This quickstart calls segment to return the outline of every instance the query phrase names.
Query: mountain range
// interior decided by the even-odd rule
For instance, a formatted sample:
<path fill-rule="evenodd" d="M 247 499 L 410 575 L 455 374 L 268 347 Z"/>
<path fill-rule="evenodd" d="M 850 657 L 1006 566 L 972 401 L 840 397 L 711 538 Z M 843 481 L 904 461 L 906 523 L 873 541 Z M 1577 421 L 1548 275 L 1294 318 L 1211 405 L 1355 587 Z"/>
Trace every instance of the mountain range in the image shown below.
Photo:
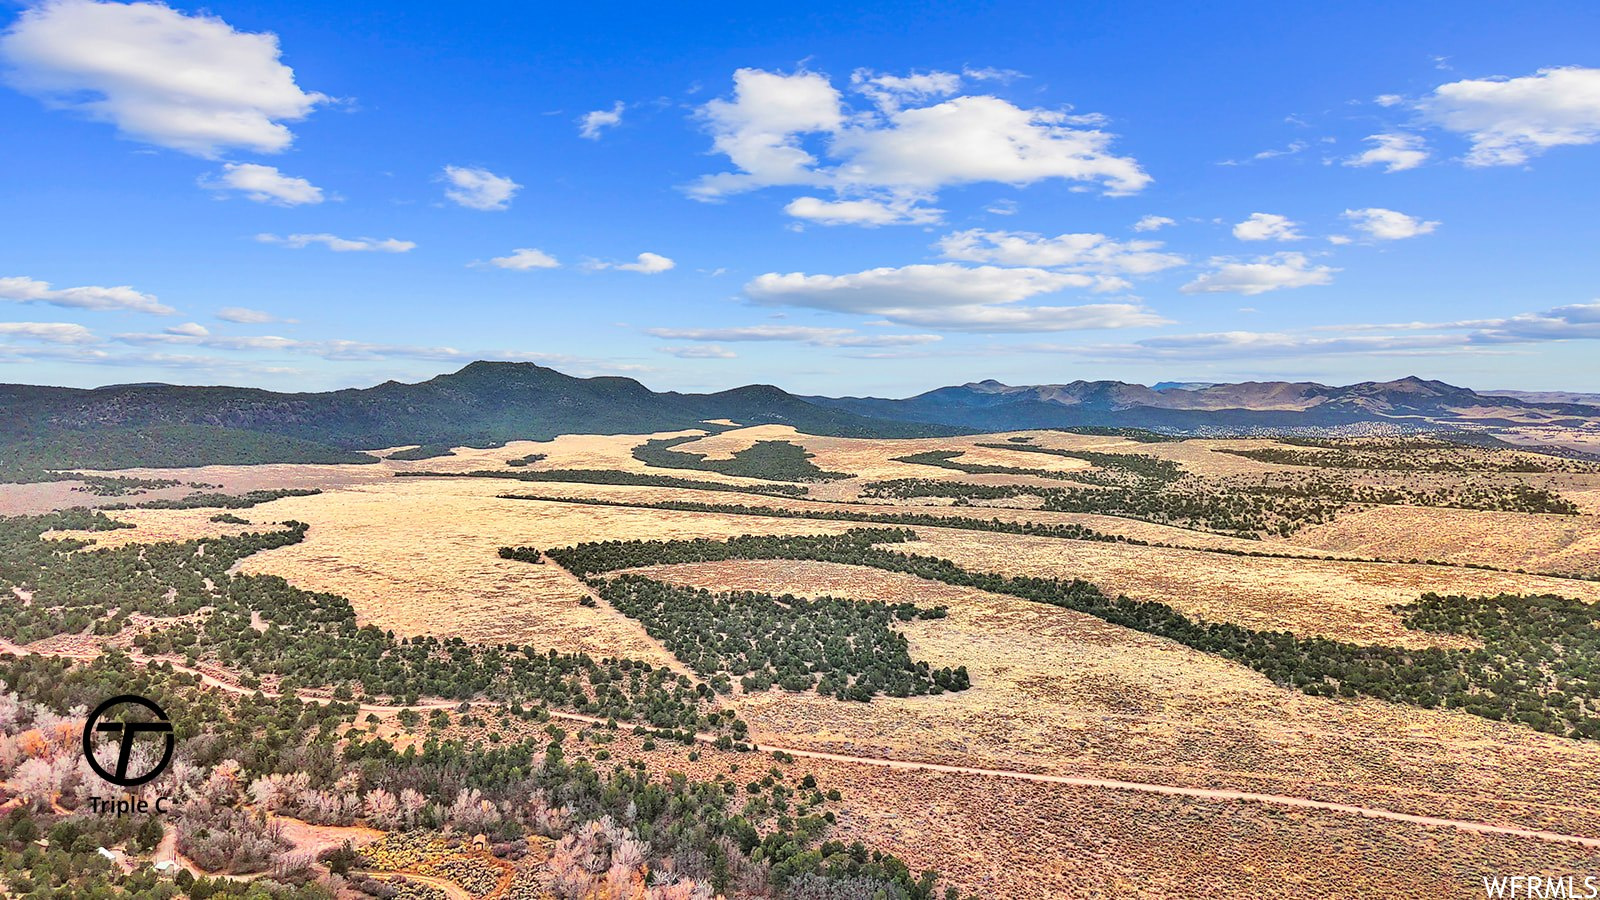
<path fill-rule="evenodd" d="M 907 398 L 797 396 L 770 385 L 750 385 L 710 394 L 655 392 L 629 377 L 572 377 L 533 363 L 475 362 L 458 371 L 413 384 L 390 381 L 368 388 L 316 393 L 283 393 L 251 388 L 129 384 L 90 389 L 0 384 L 0 473 L 74 467 L 106 468 L 272 462 L 370 462 L 374 458 L 359 451 L 410 444 L 487 446 L 515 439 L 547 439 L 563 433 L 641 433 L 699 427 L 723 418 L 743 424 L 785 424 L 819 436 L 908 437 L 1029 428 L 1126 427 L 1190 433 L 1227 433 L 1388 423 L 1435 429 L 1600 422 L 1600 407 L 1570 402 L 1568 396 L 1489 394 L 1417 377 L 1333 387 L 1309 382 L 1165 383 L 1153 387 L 1114 381 L 1076 381 L 1064 384 L 1012 386 L 990 380 L 945 387 Z"/>

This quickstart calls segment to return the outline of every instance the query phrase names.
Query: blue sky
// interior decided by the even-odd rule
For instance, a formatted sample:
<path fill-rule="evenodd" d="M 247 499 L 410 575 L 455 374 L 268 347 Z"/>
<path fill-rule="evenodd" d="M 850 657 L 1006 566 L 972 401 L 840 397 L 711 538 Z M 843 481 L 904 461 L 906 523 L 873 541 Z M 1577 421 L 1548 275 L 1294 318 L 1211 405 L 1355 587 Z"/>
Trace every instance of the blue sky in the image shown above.
<path fill-rule="evenodd" d="M 152 380 L 313 390 L 428 377 L 477 358 L 530 359 L 576 374 L 629 374 L 657 388 L 704 390 L 765 381 L 807 393 L 902 395 L 961 381 L 1384 379 L 1415 373 L 1481 388 L 1600 390 L 1600 177 L 1600 8 L 1590 4 L 941 4 L 811 5 L 803 12 L 705 5 L 339 4 L 217 2 L 203 6 L 67 1 L 0 5 L 0 198 L 0 380 L 80 385 Z"/>

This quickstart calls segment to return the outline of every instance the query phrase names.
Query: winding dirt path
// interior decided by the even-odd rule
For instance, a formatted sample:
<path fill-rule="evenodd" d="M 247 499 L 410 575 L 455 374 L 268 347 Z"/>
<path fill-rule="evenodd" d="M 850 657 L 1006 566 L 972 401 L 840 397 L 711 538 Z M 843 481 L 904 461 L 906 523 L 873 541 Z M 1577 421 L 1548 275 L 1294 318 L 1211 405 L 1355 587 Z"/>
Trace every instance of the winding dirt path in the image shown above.
<path fill-rule="evenodd" d="M 779 751 L 798 757 L 908 771 L 924 771 L 956 775 L 996 778 L 1225 802 L 1238 801 L 1348 814 L 1431 827 L 1450 828 L 1469 833 L 1510 836 L 1600 849 L 1600 837 L 1576 835 L 1467 820 L 1410 814 L 1385 809 L 1292 796 L 1225 789 L 1194 788 L 1155 783 L 1061 775 L 861 756 L 778 746 L 756 744 L 755 749 L 766 754 Z M 198 677 L 206 685 L 236 694 L 251 695 L 257 692 L 170 660 L 130 655 L 131 660 L 142 663 L 161 662 Z M 361 712 L 394 713 L 404 709 L 456 708 L 459 702 L 434 699 L 407 706 L 360 704 Z M 85 654 L 33 651 L 0 639 L 0 653 L 15 655 L 43 655 L 85 658 Z M 551 718 L 594 725 L 608 724 L 604 718 L 574 713 L 548 711 Z M 329 703 L 329 698 L 299 694 L 304 702 Z M 718 735 L 696 734 L 696 741 L 708 744 L 716 742 Z M 496 703 L 476 702 L 473 706 L 498 707 Z M 263 696 L 280 696 L 262 690 Z"/>

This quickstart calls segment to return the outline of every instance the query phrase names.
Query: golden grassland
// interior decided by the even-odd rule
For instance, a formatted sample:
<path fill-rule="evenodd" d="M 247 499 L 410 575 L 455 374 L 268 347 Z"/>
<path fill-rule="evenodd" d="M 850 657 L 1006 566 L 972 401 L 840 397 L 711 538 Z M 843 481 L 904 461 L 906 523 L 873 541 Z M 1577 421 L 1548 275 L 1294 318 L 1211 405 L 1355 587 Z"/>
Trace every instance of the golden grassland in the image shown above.
<path fill-rule="evenodd" d="M 115 511 L 135 529 L 79 535 L 105 546 L 228 534 L 294 519 L 311 524 L 304 542 L 247 557 L 240 567 L 350 597 L 360 620 L 403 634 L 427 633 L 638 658 L 679 667 L 661 645 L 607 604 L 580 606 L 588 589 L 557 566 L 499 559 L 499 546 L 559 547 L 585 541 L 835 533 L 860 523 L 500 499 L 507 493 L 644 503 L 671 500 L 823 511 L 908 511 L 1084 526 L 1181 549 L 918 527 L 920 540 L 893 549 L 939 556 L 978 571 L 1075 578 L 1211 620 L 1404 647 L 1461 646 L 1459 640 L 1407 631 L 1391 608 L 1427 592 L 1475 594 L 1550 592 L 1600 602 L 1600 583 L 1440 566 L 1247 557 L 1204 550 L 1427 558 L 1554 571 L 1600 572 L 1600 491 L 1580 478 L 1560 483 L 1585 514 L 1577 517 L 1399 507 L 1358 510 L 1285 540 L 1250 541 L 1108 516 L 933 504 L 833 502 L 721 492 L 463 478 L 393 478 L 394 472 L 506 469 L 506 460 L 543 452 L 532 468 L 622 469 L 744 485 L 751 479 L 646 467 L 630 451 L 650 435 L 572 435 L 418 461 L 385 460 L 369 466 L 270 466 L 113 472 L 205 482 L 230 490 L 317 486 L 325 492 L 234 511 L 254 526 L 210 522 L 217 509 Z M 860 567 L 789 561 L 737 561 L 656 568 L 655 576 L 697 586 L 947 605 L 948 618 L 903 623 L 915 659 L 969 669 L 973 687 L 960 693 L 859 703 L 774 691 L 730 699 L 760 742 L 836 753 L 1285 795 L 1579 834 L 1600 834 L 1600 743 L 1575 741 L 1455 712 L 1425 710 L 1378 701 L 1321 699 L 1276 686 L 1249 668 L 1070 610 Z M 806 759 L 790 764 L 845 792 L 838 837 L 885 847 L 983 897 L 1275 895 L 1317 897 L 1367 893 L 1482 897 L 1481 874 L 1597 872 L 1600 856 L 1594 850 L 1325 812 Z M 1036 432 L 895 441 L 817 438 L 776 425 L 713 434 L 676 448 L 721 459 L 759 440 L 790 440 L 807 448 L 819 467 L 857 477 L 811 487 L 819 500 L 853 501 L 868 481 L 909 476 L 1001 483 L 1014 476 L 970 476 L 892 459 L 927 450 L 964 450 L 963 462 L 1070 471 L 1082 460 L 975 447 L 1026 434 L 1038 445 L 1159 456 L 1201 476 L 1246 476 L 1291 469 L 1215 451 L 1216 447 L 1274 446 L 1271 441 L 1143 444 L 1119 438 Z M 644 757 L 703 778 L 737 765 L 764 772 L 771 759 L 666 745 L 647 753 L 631 735 L 609 746 L 616 758 Z M 57 486 L 0 486 L 0 513 L 93 500 Z"/>
<path fill-rule="evenodd" d="M 1384 506 L 1348 513 L 1327 524 L 1307 528 L 1286 539 L 1284 543 L 1346 555 L 1395 557 L 1402 556 L 1547 572 L 1600 574 L 1600 522 L 1592 515 L 1574 516 L 1412 507 Z M 1569 491 L 1565 496 L 1577 502 L 1581 494 Z"/>

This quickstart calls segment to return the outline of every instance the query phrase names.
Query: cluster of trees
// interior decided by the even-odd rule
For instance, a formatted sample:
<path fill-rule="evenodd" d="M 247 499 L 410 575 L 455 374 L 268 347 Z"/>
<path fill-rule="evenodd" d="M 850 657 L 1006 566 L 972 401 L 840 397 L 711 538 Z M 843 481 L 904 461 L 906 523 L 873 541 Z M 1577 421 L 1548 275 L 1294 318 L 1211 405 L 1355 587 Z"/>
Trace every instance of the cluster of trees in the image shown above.
<path fill-rule="evenodd" d="M 168 487 L 178 486 L 184 482 L 174 479 L 162 479 L 140 478 L 125 476 L 105 476 L 79 475 L 75 479 L 83 483 L 73 490 L 92 494 L 96 496 L 120 496 Z"/>
<path fill-rule="evenodd" d="M 896 622 L 945 616 L 944 607 L 920 608 L 910 603 L 891 604 L 826 597 L 810 599 L 753 592 L 714 592 L 668 584 L 636 574 L 589 579 L 591 586 L 621 612 L 640 621 L 651 634 L 722 693 L 731 692 L 730 677 L 739 679 L 745 691 L 763 691 L 775 685 L 787 691 L 815 691 L 842 700 L 869 701 L 880 693 L 900 697 L 965 690 L 970 684 L 965 667 L 934 669 L 910 658 L 906 637 L 893 627 Z"/>
<path fill-rule="evenodd" d="M 415 461 L 455 455 L 452 444 L 438 443 L 440 444 L 424 444 L 394 452 L 388 455 L 387 459 L 401 461 Z"/>
<path fill-rule="evenodd" d="M 607 542 L 550 552 L 568 567 L 587 572 L 635 566 L 742 558 L 818 560 L 866 566 L 1074 609 L 1115 624 L 1162 637 L 1248 665 L 1280 684 L 1321 696 L 1367 696 L 1429 708 L 1458 708 L 1492 719 L 1517 722 L 1542 731 L 1583 739 L 1600 739 L 1600 605 L 1554 596 L 1500 596 L 1474 599 L 1425 595 L 1415 604 L 1396 608 L 1410 627 L 1469 636 L 1482 643 L 1477 649 L 1408 649 L 1357 644 L 1190 618 L 1167 604 L 1108 595 L 1089 581 L 977 573 L 940 558 L 885 550 L 874 545 L 915 539 L 910 530 L 854 529 L 838 536 L 746 536 L 727 540 Z"/>
<path fill-rule="evenodd" d="M 813 510 L 739 504 L 718 504 L 689 501 L 623 502 L 597 498 L 500 495 L 500 499 L 524 499 L 584 505 L 650 509 L 830 521 L 845 521 L 885 525 L 924 526 L 1039 536 L 1071 540 L 1111 542 L 1147 545 L 1146 541 L 1115 534 L 1108 534 L 1077 524 L 1018 522 L 996 519 L 978 519 L 968 516 L 950 516 L 916 512 L 867 513 L 851 510 Z"/>
<path fill-rule="evenodd" d="M 1044 511 L 1097 514 L 1124 517 L 1254 539 L 1265 533 L 1290 534 L 1298 528 L 1331 520 L 1343 504 L 1312 497 L 1252 493 L 1246 490 L 1212 491 L 1196 486 L 1155 490 L 1117 486 L 1076 488 L 1029 485 L 985 485 L 942 479 L 894 479 L 872 483 L 862 490 L 862 497 L 907 499 L 930 497 L 954 498 L 957 505 L 1029 495 L 1040 497 Z"/>
<path fill-rule="evenodd" d="M 100 508 L 110 510 L 134 508 L 157 509 L 183 509 L 206 508 L 241 509 L 284 498 L 316 495 L 321 493 L 321 489 L 305 489 L 280 488 L 253 490 L 238 494 L 199 492 L 180 498 L 152 500 L 133 505 L 123 504 L 108 505 Z"/>
<path fill-rule="evenodd" d="M 731 459 L 708 459 L 705 454 L 673 450 L 675 446 L 701 439 L 697 434 L 683 437 L 651 440 L 633 448 L 632 454 L 635 459 L 654 467 L 712 471 L 727 475 L 783 482 L 814 482 L 851 478 L 849 474 L 825 471 L 811 462 L 812 455 L 802 447 L 787 441 L 771 440 L 757 442 L 747 448 L 734 452 Z"/>
<path fill-rule="evenodd" d="M 1545 488 L 1514 482 L 1455 478 L 1429 486 L 1403 482 L 1383 484 L 1360 481 L 1327 472 L 1308 473 L 1266 473 L 1256 482 L 1245 486 L 1245 490 L 1257 495 L 1336 502 L 1343 504 L 1383 504 L 1568 515 L 1580 515 L 1580 510 L 1573 502 Z"/>
<path fill-rule="evenodd" d="M 535 548 L 526 546 L 512 547 L 499 548 L 498 554 L 500 558 L 515 560 L 531 563 L 541 563 L 543 558 L 539 550 Z"/>
<path fill-rule="evenodd" d="M 933 450 L 892 458 L 896 462 L 923 465 L 952 470 L 968 474 L 991 474 L 1029 476 L 1058 480 L 1073 480 L 1076 473 L 1053 470 L 958 462 L 957 458 L 964 455 L 964 451 L 954 450 Z"/>
<path fill-rule="evenodd" d="M 530 471 L 481 470 L 463 473 L 443 472 L 396 472 L 396 477 L 479 477 L 500 478 L 533 482 L 558 482 L 677 488 L 681 489 L 789 496 L 803 496 L 808 489 L 794 484 L 738 485 L 672 476 L 611 470 L 571 469 L 551 469 Z"/>
<path fill-rule="evenodd" d="M 217 426 L 148 424 L 140 427 L 118 428 L 87 427 L 48 416 L 30 418 L 20 413 L 7 423 L 25 426 L 0 435 L 0 482 L 25 482 L 75 480 L 79 477 L 66 470 L 79 469 L 109 470 L 141 467 L 184 468 L 211 465 L 249 465 L 285 462 L 336 464 L 370 464 L 379 461 L 372 455 L 286 435 Z M 25 437 L 25 430 L 43 431 L 43 437 Z"/>
<path fill-rule="evenodd" d="M 864 513 L 852 510 L 801 510 L 778 507 L 704 503 L 689 501 L 619 501 L 584 497 L 500 495 L 500 499 L 526 499 L 573 504 L 832 521 L 844 521 L 878 525 L 923 526 L 1024 535 L 1057 539 L 1123 543 L 1139 546 L 1174 547 L 1193 549 L 1177 544 L 1147 541 L 1118 534 L 1107 534 L 1073 522 L 1064 524 L 977 518 L 965 515 L 937 515 L 919 512 Z M 1290 553 L 1209 546 L 1204 552 L 1247 557 L 1297 559 L 1311 558 L 1340 562 L 1370 563 L 1377 561 L 1369 557 L 1352 557 L 1324 554 Z M 1480 563 L 1411 558 L 1385 561 L 1529 574 L 1525 570 L 1504 568 Z M 1586 581 L 1600 580 L 1600 576 L 1577 573 L 1537 572 L 1541 576 Z"/>
<path fill-rule="evenodd" d="M 119 524 L 98 513 L 77 510 L 40 516 L 0 519 L 0 589 L 20 588 L 32 598 L 29 603 L 0 604 L 0 635 L 19 643 L 92 629 L 106 634 L 120 632 L 134 613 L 186 620 L 135 637 L 135 645 L 150 654 L 183 656 L 189 663 L 212 662 L 256 680 L 275 675 L 285 691 L 307 687 L 334 688 L 335 696 L 382 695 L 414 703 L 419 697 L 486 698 L 549 705 L 675 731 L 712 728 L 704 709 L 708 690 L 672 673 L 643 663 L 545 651 L 530 646 L 470 644 L 458 638 L 400 637 L 371 626 L 358 627 L 353 607 L 342 595 L 301 590 L 278 576 L 232 574 L 234 563 L 256 552 L 302 541 L 308 525 L 289 521 L 283 530 L 93 550 L 81 541 L 45 541 L 43 532 L 63 528 L 106 529 Z"/>
<path fill-rule="evenodd" d="M 524 467 L 543 460 L 547 458 L 547 454 L 541 453 L 530 453 L 520 457 L 506 460 L 507 465 L 513 467 Z"/>
<path fill-rule="evenodd" d="M 1517 449 L 1497 441 L 1497 446 L 1473 444 L 1427 437 L 1401 437 L 1382 439 L 1279 438 L 1281 443 L 1318 449 L 1324 452 L 1309 452 L 1278 447 L 1247 450 L 1216 449 L 1265 462 L 1311 467 L 1444 472 L 1470 472 L 1600 474 L 1600 464 L 1590 460 L 1565 458 L 1544 452 Z M 1554 452 L 1571 452 L 1547 447 Z"/>
<path fill-rule="evenodd" d="M 1084 460 L 1106 472 L 1121 476 L 1117 481 L 1148 481 L 1158 485 L 1176 481 L 1184 475 L 1182 467 L 1174 462 L 1142 454 L 1129 454 L 1052 448 L 1013 442 L 1009 443 L 978 443 L 978 447 L 1037 453 Z M 1087 483 L 1105 483 L 1104 473 L 1079 472 L 1080 479 L 1101 477 L 1100 480 Z"/>

